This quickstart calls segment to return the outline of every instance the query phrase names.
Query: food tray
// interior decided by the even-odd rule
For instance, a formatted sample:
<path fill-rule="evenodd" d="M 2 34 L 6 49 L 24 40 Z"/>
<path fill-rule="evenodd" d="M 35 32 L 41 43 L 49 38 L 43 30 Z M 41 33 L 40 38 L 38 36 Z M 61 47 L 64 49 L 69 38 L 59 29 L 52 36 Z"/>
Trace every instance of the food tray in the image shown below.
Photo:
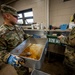
<path fill-rule="evenodd" d="M 26 68 L 27 67 L 29 67 L 35 69 L 40 69 L 44 60 L 45 55 L 47 50 L 47 45 L 48 41 L 47 38 L 30 38 L 26 40 L 21 43 L 21 44 L 11 51 L 11 55 L 12 54 L 19 56 L 22 52 L 30 43 L 35 44 L 41 44 L 43 46 L 41 55 L 39 60 L 31 59 L 32 58 L 22 57 L 25 58 L 26 63 L 25 61 Z"/>

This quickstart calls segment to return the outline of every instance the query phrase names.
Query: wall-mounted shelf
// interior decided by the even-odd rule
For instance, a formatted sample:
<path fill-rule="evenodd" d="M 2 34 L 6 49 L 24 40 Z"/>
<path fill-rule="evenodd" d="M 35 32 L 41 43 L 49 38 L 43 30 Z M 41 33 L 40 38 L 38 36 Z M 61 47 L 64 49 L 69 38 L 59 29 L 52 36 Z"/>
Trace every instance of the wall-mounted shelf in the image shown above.
<path fill-rule="evenodd" d="M 68 30 L 63 30 L 57 29 L 55 30 L 49 30 L 47 31 L 54 32 L 70 32 L 72 30 L 66 29 Z"/>
<path fill-rule="evenodd" d="M 49 31 L 46 29 L 23 29 L 26 31 Z"/>

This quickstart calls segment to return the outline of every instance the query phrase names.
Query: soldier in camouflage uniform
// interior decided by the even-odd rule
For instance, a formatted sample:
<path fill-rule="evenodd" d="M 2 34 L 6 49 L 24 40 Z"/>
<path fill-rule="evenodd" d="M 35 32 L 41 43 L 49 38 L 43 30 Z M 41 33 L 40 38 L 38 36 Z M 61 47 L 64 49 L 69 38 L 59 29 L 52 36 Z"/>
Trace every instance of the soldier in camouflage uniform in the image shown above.
<path fill-rule="evenodd" d="M 1 13 L 4 19 L 4 23 L 0 26 L 0 70 L 3 68 L 5 63 L 7 63 L 8 59 L 8 58 L 10 55 L 10 53 L 9 52 L 17 46 L 23 41 L 24 41 L 24 34 L 23 30 L 19 27 L 15 25 L 17 22 L 18 17 L 17 19 L 18 16 L 17 11 L 13 8 L 9 6 L 5 5 L 2 5 L 1 8 Z M 17 73 L 18 71 L 18 75 L 24 75 L 21 73 L 25 73 L 23 69 L 25 69 L 24 67 L 22 70 L 21 66 L 19 69 L 18 67 Z"/>
<path fill-rule="evenodd" d="M 67 71 L 67 74 L 65 75 L 75 75 L 75 26 L 71 31 L 68 37 L 66 37 L 62 35 L 58 37 L 62 43 L 66 45 L 65 54 L 64 64 Z M 74 15 L 74 19 L 75 21 L 75 17 Z"/>

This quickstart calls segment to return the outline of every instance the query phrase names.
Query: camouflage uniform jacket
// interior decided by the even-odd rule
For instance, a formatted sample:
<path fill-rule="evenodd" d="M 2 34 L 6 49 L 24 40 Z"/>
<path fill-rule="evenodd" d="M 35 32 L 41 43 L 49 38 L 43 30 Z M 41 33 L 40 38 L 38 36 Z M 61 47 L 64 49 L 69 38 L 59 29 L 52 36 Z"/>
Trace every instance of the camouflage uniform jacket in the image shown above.
<path fill-rule="evenodd" d="M 75 26 L 71 31 L 68 37 L 66 37 L 62 39 L 60 39 L 60 41 L 66 44 L 67 44 L 65 51 L 65 58 L 64 63 L 68 66 L 74 69 L 75 71 Z"/>
<path fill-rule="evenodd" d="M 24 33 L 21 28 L 20 28 L 17 26 L 11 26 L 5 25 L 1 25 L 0 28 L 0 69 L 2 67 L 2 63 L 3 65 L 5 61 L 6 63 L 5 57 L 11 50 L 21 43 L 24 39 L 23 35 Z"/>

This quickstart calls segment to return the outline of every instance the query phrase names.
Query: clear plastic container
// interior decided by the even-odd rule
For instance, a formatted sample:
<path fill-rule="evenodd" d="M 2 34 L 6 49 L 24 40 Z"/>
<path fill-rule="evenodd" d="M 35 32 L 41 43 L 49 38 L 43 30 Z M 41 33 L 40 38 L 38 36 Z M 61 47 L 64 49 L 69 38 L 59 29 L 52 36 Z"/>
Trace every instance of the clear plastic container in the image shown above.
<path fill-rule="evenodd" d="M 32 75 L 50 75 L 50 74 L 37 70 L 33 70 L 31 74 Z"/>

